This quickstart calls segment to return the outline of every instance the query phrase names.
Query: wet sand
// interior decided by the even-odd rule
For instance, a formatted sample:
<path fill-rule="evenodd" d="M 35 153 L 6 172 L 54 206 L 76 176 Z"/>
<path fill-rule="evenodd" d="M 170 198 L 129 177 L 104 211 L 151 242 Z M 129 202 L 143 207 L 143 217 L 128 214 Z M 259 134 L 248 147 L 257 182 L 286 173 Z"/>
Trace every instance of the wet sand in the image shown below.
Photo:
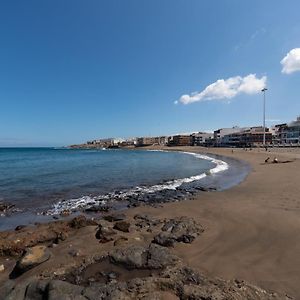
<path fill-rule="evenodd" d="M 164 204 L 162 210 L 149 207 L 141 207 L 128 211 L 129 216 L 138 213 L 149 213 L 156 217 L 189 216 L 200 222 L 205 228 L 204 234 L 189 246 L 176 245 L 175 252 L 189 265 L 209 275 L 221 277 L 227 279 L 237 278 L 245 280 L 268 290 L 273 290 L 288 293 L 296 298 L 300 299 L 300 205 L 300 149 L 279 149 L 268 152 L 261 150 L 246 151 L 241 149 L 224 149 L 209 149 L 194 147 L 181 147 L 172 149 L 196 152 L 208 152 L 238 158 L 251 164 L 252 170 L 244 182 L 226 191 L 200 194 L 193 200 Z M 289 163 L 264 164 L 264 161 L 269 155 L 271 160 L 276 156 L 279 161 L 295 160 Z"/>

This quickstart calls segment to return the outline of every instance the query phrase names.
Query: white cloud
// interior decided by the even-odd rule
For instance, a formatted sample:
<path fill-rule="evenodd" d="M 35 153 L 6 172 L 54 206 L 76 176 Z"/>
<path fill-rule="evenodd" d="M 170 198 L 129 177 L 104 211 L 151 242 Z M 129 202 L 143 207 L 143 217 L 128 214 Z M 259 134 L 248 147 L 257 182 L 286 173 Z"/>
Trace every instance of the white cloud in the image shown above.
<path fill-rule="evenodd" d="M 300 71 L 300 48 L 293 48 L 281 61 L 281 63 L 283 67 L 282 69 L 282 73 L 289 74 L 294 73 L 292 72 Z"/>
<path fill-rule="evenodd" d="M 257 78 L 255 74 L 250 74 L 244 77 L 239 76 L 233 77 L 226 79 L 220 79 L 213 83 L 207 86 L 204 90 L 200 92 L 196 92 L 189 95 L 182 95 L 179 100 L 173 102 L 176 104 L 180 103 L 185 104 L 189 104 L 195 102 L 213 100 L 219 100 L 230 99 L 242 93 L 247 94 L 255 94 L 259 92 L 266 86 L 266 81 L 267 79 L 265 75 L 261 78 Z"/>

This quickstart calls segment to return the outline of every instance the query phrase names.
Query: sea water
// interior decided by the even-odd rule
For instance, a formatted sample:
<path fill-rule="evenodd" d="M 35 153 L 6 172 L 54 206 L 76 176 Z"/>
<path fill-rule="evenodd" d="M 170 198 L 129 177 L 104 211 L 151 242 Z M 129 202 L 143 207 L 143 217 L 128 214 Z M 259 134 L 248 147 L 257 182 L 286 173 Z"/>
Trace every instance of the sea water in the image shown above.
<path fill-rule="evenodd" d="M 190 155 L 186 153 L 158 151 L 123 150 L 81 150 L 46 148 L 0 148 L 0 201 L 14 203 L 19 209 L 29 209 L 37 211 L 47 208 L 51 209 L 58 208 L 57 203 L 67 203 L 71 200 L 73 206 L 79 203 L 89 202 L 93 199 L 100 199 L 105 195 L 116 192 L 128 193 L 137 191 L 152 192 L 167 188 L 176 188 L 184 182 L 199 180 L 209 172 L 219 171 L 227 167 L 218 161 L 201 155 Z"/>

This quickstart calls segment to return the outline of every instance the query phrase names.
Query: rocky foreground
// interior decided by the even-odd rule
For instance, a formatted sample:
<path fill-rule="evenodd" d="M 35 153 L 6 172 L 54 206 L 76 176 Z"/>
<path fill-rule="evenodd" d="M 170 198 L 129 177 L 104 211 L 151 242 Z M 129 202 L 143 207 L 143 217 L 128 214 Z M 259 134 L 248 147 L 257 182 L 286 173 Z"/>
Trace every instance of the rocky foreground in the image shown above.
<path fill-rule="evenodd" d="M 227 281 L 220 279 L 210 279 L 187 266 L 174 253 L 174 247 L 179 243 L 188 244 L 201 237 L 204 228 L 192 219 L 185 217 L 163 220 L 153 218 L 147 215 L 137 215 L 131 219 L 122 214 L 106 215 L 102 220 L 88 220 L 83 216 L 79 216 L 69 221 L 59 221 L 47 224 L 42 224 L 32 227 L 17 226 L 16 231 L 0 232 L 0 299 L 26 300 L 63 299 L 93 300 L 100 299 L 208 299 L 212 300 L 231 299 L 292 299 L 287 296 L 266 291 L 240 280 Z"/>

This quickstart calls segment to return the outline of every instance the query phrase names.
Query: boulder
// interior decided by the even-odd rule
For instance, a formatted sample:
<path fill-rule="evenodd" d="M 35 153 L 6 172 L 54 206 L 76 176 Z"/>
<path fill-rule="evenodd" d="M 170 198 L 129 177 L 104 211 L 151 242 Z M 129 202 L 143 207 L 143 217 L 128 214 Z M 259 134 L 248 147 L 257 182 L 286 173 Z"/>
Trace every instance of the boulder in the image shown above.
<path fill-rule="evenodd" d="M 29 284 L 26 289 L 26 298 L 24 299 L 37 300 L 42 300 L 44 299 L 43 296 L 46 292 L 47 287 L 49 282 L 45 280 L 46 281 L 39 281 L 37 280 L 30 283 Z"/>
<path fill-rule="evenodd" d="M 166 247 L 173 246 L 175 241 L 178 242 L 188 243 L 192 243 L 197 236 L 204 231 L 202 227 L 193 220 L 193 219 L 185 217 L 181 217 L 179 218 L 171 219 L 165 223 L 162 228 L 162 232 L 155 236 L 153 242 Z"/>
<path fill-rule="evenodd" d="M 121 213 L 119 214 L 113 214 L 104 216 L 103 219 L 105 219 L 105 220 L 110 222 L 123 221 L 126 219 L 126 215 Z"/>
<path fill-rule="evenodd" d="M 118 249 L 112 252 L 109 256 L 111 262 L 116 264 L 120 264 L 129 269 L 161 269 L 167 266 L 174 265 L 179 259 L 175 256 L 171 254 L 167 248 L 154 244 L 150 244 L 150 246 L 146 248 L 141 246 L 131 246 L 127 248 L 123 249 Z"/>
<path fill-rule="evenodd" d="M 88 219 L 83 215 L 81 215 L 74 218 L 69 222 L 69 226 L 72 228 L 77 229 L 91 225 L 97 225 L 97 222 L 93 220 Z"/>
<path fill-rule="evenodd" d="M 180 299 L 185 300 L 197 299 L 210 300 L 230 300 L 228 299 L 241 300 L 247 299 L 256 300 L 288 300 L 293 298 L 286 295 L 281 295 L 274 292 L 271 293 L 242 281 L 227 281 L 219 279 L 208 278 L 186 267 L 180 266 L 166 268 L 157 275 L 140 278 L 129 279 L 127 282 L 122 282 L 112 281 L 105 284 L 103 283 L 95 282 L 90 286 L 85 287 L 58 280 L 44 280 L 32 279 L 28 282 L 17 283 L 8 289 L 8 293 L 1 294 L 1 299 L 10 300 L 41 300 L 45 299 L 50 300 L 104 300 L 108 299 L 115 300 L 176 300 Z"/>
<path fill-rule="evenodd" d="M 115 224 L 113 228 L 120 231 L 125 232 L 129 232 L 130 227 L 130 223 L 125 221 L 120 221 L 116 223 Z"/>
<path fill-rule="evenodd" d="M 86 298 L 80 294 L 82 293 L 83 287 L 71 284 L 70 283 L 58 280 L 53 280 L 49 282 L 47 289 L 48 297 L 44 299 L 51 300 L 59 300 L 57 299 L 64 300 L 86 300 Z"/>
<path fill-rule="evenodd" d="M 123 283 L 119 282 L 121 283 L 110 283 L 106 284 L 98 283 L 89 287 L 85 288 L 82 293 L 82 295 L 86 298 L 84 299 L 93 300 L 103 300 L 107 299 L 114 300 L 131 300 L 136 299 L 128 290 L 127 283 Z"/>
<path fill-rule="evenodd" d="M 28 248 L 23 256 L 16 264 L 13 270 L 10 275 L 10 278 L 15 278 L 19 276 L 25 272 L 33 268 L 46 261 L 50 258 L 50 253 L 49 249 L 45 246 L 34 246 L 36 247 Z"/>
<path fill-rule="evenodd" d="M 59 232 L 58 234 L 57 232 L 57 237 L 55 238 L 53 242 L 56 244 L 58 244 L 62 241 L 66 240 L 68 237 L 68 233 L 64 232 Z"/>
<path fill-rule="evenodd" d="M 18 231 L 23 229 L 27 227 L 24 225 L 18 225 L 17 227 L 16 225 L 15 231 Z"/>
<path fill-rule="evenodd" d="M 111 237 L 117 233 L 115 232 L 117 231 L 113 230 L 112 226 L 108 225 L 103 222 L 102 223 L 98 225 L 98 228 L 96 232 L 95 237 L 101 241 L 99 242 L 105 243 L 113 240 L 113 237 Z"/>
<path fill-rule="evenodd" d="M 112 252 L 109 256 L 111 262 L 116 264 L 120 264 L 124 266 L 129 269 L 136 269 L 145 268 L 147 264 L 147 251 L 144 247 L 138 246 L 130 246 L 130 247 L 123 249 L 118 249 Z"/>
<path fill-rule="evenodd" d="M 134 216 L 135 222 L 136 220 L 135 224 L 136 226 L 142 229 L 145 228 L 147 229 L 148 228 L 154 227 L 160 224 L 161 222 L 160 220 L 156 219 L 149 215 L 145 214 L 138 214 Z"/>
<path fill-rule="evenodd" d="M 128 243 L 128 238 L 121 236 L 114 241 L 114 246 L 120 246 L 125 244 Z"/>
<path fill-rule="evenodd" d="M 170 233 L 166 232 L 162 232 L 155 236 L 153 242 L 159 245 L 166 247 L 173 247 L 176 241 L 176 237 Z"/>
<path fill-rule="evenodd" d="M 10 203 L 0 202 L 0 212 L 6 212 L 14 207 L 15 207 L 15 205 Z"/>
<path fill-rule="evenodd" d="M 172 255 L 168 249 L 164 247 L 160 246 L 156 244 L 151 244 L 148 250 L 147 264 L 147 268 L 152 269 L 161 269 L 175 264 L 180 259 L 174 255 Z"/>

